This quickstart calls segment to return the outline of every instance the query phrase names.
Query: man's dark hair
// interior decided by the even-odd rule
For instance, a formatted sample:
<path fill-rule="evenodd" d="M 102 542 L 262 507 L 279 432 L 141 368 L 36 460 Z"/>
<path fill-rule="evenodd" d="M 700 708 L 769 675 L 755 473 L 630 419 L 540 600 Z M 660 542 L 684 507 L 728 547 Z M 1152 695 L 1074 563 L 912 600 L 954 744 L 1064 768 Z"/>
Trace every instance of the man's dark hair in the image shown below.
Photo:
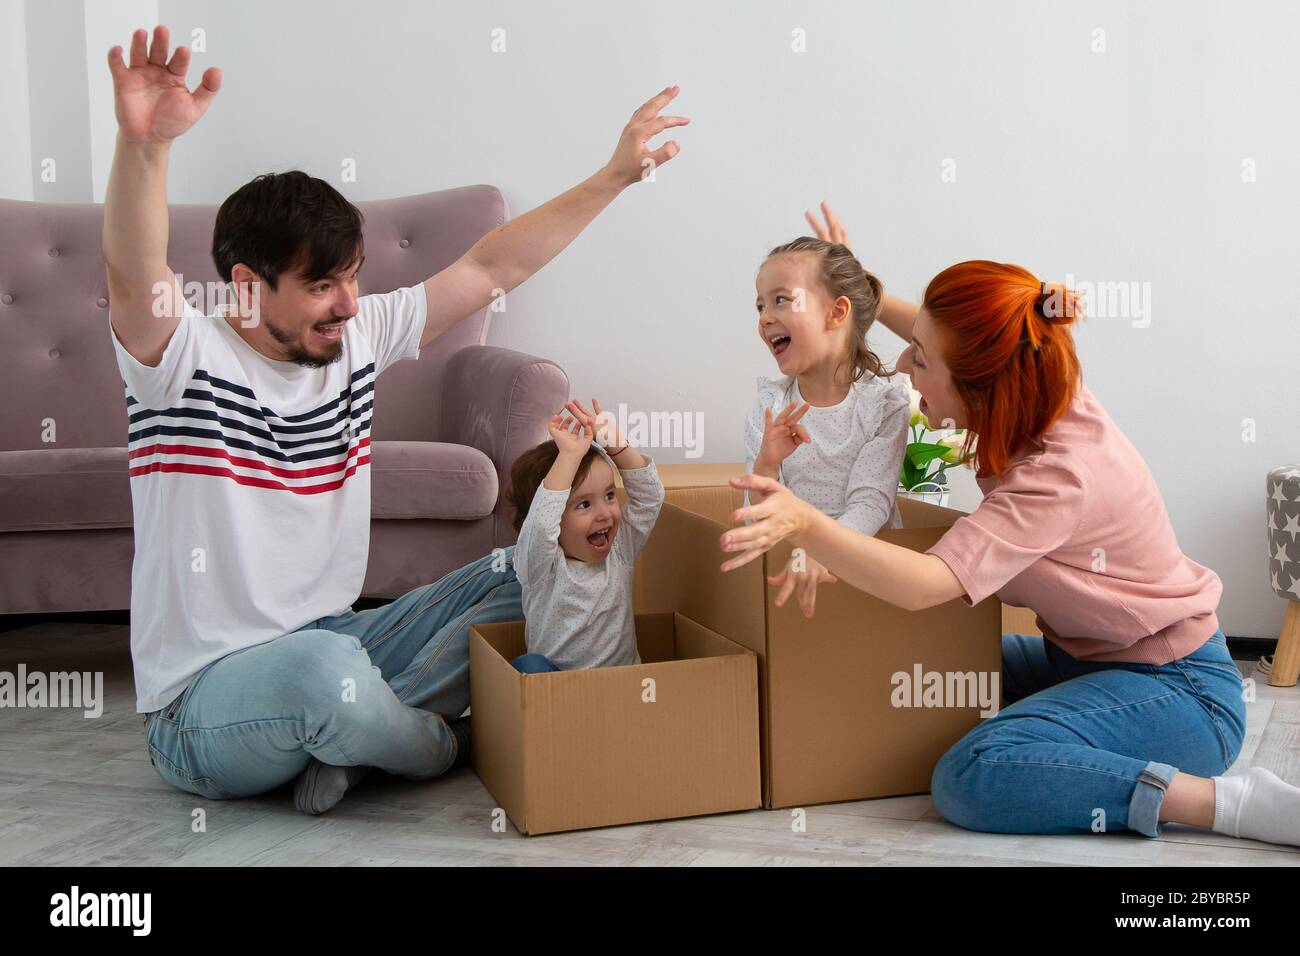
<path fill-rule="evenodd" d="M 279 277 L 292 269 L 301 273 L 304 281 L 313 282 L 332 276 L 363 259 L 362 213 L 327 182 L 295 170 L 260 175 L 229 196 L 222 204 L 216 216 L 212 253 L 219 276 L 230 283 L 234 265 L 242 262 L 276 290 Z"/>

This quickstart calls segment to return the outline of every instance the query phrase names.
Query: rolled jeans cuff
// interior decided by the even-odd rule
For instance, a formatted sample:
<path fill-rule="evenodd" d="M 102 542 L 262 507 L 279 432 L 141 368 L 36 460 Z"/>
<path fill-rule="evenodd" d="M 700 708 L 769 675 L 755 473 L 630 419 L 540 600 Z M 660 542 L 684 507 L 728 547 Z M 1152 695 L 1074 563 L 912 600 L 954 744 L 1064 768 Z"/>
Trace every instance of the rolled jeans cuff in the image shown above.
<path fill-rule="evenodd" d="M 1128 828 L 1149 837 L 1160 837 L 1164 824 L 1159 821 L 1159 812 L 1166 791 L 1178 770 L 1173 766 L 1152 761 L 1140 772 L 1129 806 Z"/>

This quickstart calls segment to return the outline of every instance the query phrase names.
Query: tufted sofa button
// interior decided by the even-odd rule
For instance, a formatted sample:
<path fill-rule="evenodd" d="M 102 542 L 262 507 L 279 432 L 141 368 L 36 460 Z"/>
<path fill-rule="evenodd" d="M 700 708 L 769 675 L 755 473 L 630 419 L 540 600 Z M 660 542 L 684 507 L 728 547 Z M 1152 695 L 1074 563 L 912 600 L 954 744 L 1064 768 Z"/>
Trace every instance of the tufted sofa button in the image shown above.
<path fill-rule="evenodd" d="M 400 247 L 405 248 L 409 247 L 410 243 L 409 239 L 404 238 L 400 240 L 399 245 Z"/>
<path fill-rule="evenodd" d="M 61 356 L 61 351 L 56 348 L 49 350 L 49 357 L 56 359 Z"/>
<path fill-rule="evenodd" d="M 58 257 L 60 253 L 57 248 L 51 248 L 48 252 L 49 257 Z"/>
<path fill-rule="evenodd" d="M 11 304 L 14 300 L 11 294 L 6 293 L 0 296 L 0 302 L 6 305 Z"/>
<path fill-rule="evenodd" d="M 98 297 L 96 305 L 101 308 L 104 308 L 108 306 L 108 299 L 105 297 Z"/>

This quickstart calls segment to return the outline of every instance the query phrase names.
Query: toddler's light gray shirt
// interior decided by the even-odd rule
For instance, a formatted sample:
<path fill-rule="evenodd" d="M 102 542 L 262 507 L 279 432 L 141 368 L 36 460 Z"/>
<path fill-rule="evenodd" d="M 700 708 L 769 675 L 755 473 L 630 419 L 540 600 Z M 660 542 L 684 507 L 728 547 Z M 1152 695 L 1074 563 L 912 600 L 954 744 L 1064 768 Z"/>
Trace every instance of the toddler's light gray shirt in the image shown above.
<path fill-rule="evenodd" d="M 514 555 L 515 569 L 521 586 L 527 651 L 544 655 L 563 670 L 639 664 L 632 604 L 632 581 L 635 557 L 651 533 L 666 494 L 653 460 L 643 452 L 647 463 L 641 468 L 620 471 L 628 497 L 608 557 L 595 565 L 566 557 L 559 543 L 560 525 L 572 489 L 554 490 L 539 485 L 518 537 Z M 618 470 L 603 448 L 600 453 Z"/>

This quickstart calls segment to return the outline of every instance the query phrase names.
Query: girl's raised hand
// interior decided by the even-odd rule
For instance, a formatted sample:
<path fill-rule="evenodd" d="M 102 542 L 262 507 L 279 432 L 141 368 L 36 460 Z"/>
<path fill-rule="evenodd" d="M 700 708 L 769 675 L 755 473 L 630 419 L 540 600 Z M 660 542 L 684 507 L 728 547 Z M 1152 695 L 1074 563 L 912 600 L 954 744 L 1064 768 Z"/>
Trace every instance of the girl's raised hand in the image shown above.
<path fill-rule="evenodd" d="M 568 402 L 565 407 L 573 416 L 579 420 L 597 443 L 602 447 L 617 449 L 623 447 L 625 443 L 619 433 L 616 421 L 613 416 L 603 411 L 597 398 L 591 399 L 594 412 L 586 408 L 581 402 L 574 400 Z"/>
<path fill-rule="evenodd" d="M 802 406 L 796 407 L 797 403 L 791 402 L 785 409 L 774 417 L 771 408 L 764 408 L 764 432 L 758 458 L 761 462 L 772 467 L 776 467 L 798 448 L 800 444 L 811 444 L 811 439 L 805 428 L 799 422 L 811 406 L 806 401 Z"/>
<path fill-rule="evenodd" d="M 548 431 L 561 453 L 568 453 L 585 455 L 590 447 L 592 440 L 592 436 L 583 426 L 577 417 L 566 420 L 558 413 L 549 420 Z"/>
<path fill-rule="evenodd" d="M 849 247 L 850 245 L 846 230 L 838 218 L 830 208 L 824 199 L 819 206 L 825 219 L 824 225 L 811 211 L 805 211 L 805 217 L 817 238 Z"/>

